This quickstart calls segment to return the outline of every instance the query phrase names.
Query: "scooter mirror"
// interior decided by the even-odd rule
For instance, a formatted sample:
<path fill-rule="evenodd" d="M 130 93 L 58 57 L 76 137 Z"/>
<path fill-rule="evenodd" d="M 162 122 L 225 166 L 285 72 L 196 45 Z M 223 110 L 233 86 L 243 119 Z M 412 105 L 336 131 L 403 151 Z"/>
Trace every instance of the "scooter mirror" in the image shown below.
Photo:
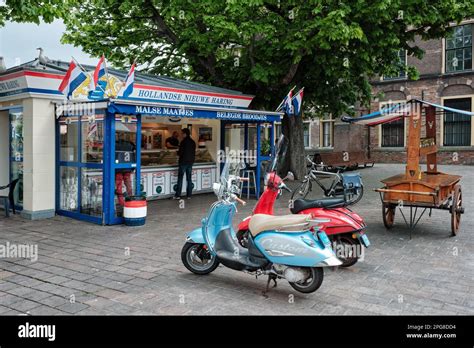
<path fill-rule="evenodd" d="M 290 171 L 289 171 L 286 176 L 283 180 L 292 181 L 296 180 L 295 179 L 294 174 Z"/>

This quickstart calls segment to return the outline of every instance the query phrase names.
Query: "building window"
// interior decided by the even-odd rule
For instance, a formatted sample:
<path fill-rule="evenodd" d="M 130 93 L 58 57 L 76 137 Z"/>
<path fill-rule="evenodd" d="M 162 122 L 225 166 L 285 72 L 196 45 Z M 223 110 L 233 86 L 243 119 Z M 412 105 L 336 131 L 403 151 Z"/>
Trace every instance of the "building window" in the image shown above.
<path fill-rule="evenodd" d="M 321 118 L 320 135 L 320 147 L 333 147 L 334 143 L 333 141 L 334 119 L 331 117 L 326 117 L 322 119 Z"/>
<path fill-rule="evenodd" d="M 381 125 L 382 138 L 381 145 L 383 147 L 404 147 L 404 136 L 405 138 L 404 131 L 404 120 L 402 117 L 401 119 L 386 123 Z"/>
<path fill-rule="evenodd" d="M 404 49 L 398 51 L 398 60 L 395 64 L 400 65 L 400 68 L 398 74 L 391 76 L 383 76 L 383 80 L 388 80 L 404 78 L 406 77 L 406 71 L 405 67 L 407 63 L 407 57 L 406 50 L 402 50 Z"/>
<path fill-rule="evenodd" d="M 452 72 L 468 70 L 472 70 L 472 24 L 467 24 L 455 27 L 454 27 L 451 35 L 446 38 L 446 72 Z"/>
<path fill-rule="evenodd" d="M 447 111 L 444 111 L 444 146 L 471 146 L 471 116 L 461 114 Z M 451 99 L 443 101 L 445 106 L 467 111 L 471 111 L 471 98 L 463 98 L 461 99 Z"/>
<path fill-rule="evenodd" d="M 304 146 L 305 148 L 309 148 L 310 146 L 310 123 L 308 122 L 304 122 L 303 127 L 304 142 Z"/>

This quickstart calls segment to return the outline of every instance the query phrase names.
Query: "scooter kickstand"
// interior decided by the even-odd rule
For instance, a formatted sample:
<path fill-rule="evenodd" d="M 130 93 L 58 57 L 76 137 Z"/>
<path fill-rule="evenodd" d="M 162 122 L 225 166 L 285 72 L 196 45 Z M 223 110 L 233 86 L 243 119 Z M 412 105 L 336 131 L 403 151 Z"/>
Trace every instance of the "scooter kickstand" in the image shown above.
<path fill-rule="evenodd" d="M 274 283 L 275 284 L 271 287 L 273 288 L 277 287 L 277 277 L 274 275 L 270 274 L 267 281 L 266 288 L 262 293 L 264 297 L 268 298 L 267 292 L 268 294 L 270 287 L 270 283 L 272 279 Z"/>

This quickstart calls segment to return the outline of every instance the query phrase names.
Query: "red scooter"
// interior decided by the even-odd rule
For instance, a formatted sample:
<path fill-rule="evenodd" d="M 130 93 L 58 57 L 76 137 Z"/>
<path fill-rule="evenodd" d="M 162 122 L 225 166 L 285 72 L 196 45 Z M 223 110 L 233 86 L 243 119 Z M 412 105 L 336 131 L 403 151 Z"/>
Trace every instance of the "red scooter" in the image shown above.
<path fill-rule="evenodd" d="M 348 267 L 354 265 L 363 254 L 362 246 L 368 247 L 370 243 L 367 236 L 364 232 L 366 225 L 362 218 L 358 214 L 347 208 L 348 204 L 345 197 L 332 197 L 313 200 L 299 199 L 290 202 L 290 209 L 293 214 L 312 214 L 314 218 L 328 221 L 319 224 L 319 228 L 327 234 L 332 243 L 334 251 L 339 259 L 342 263 L 341 267 Z M 266 178 L 266 187 L 264 191 L 253 210 L 252 214 L 266 214 L 273 215 L 275 201 L 282 193 L 282 189 L 292 192 L 283 181 L 287 179 L 292 179 L 293 175 L 291 172 L 285 179 L 280 178 L 277 173 L 276 167 L 278 162 L 286 151 L 286 141 L 282 135 L 277 146 L 276 155 L 269 173 Z M 238 242 L 246 248 L 248 238 L 249 224 L 251 216 L 247 216 L 239 225 L 237 233 Z"/>

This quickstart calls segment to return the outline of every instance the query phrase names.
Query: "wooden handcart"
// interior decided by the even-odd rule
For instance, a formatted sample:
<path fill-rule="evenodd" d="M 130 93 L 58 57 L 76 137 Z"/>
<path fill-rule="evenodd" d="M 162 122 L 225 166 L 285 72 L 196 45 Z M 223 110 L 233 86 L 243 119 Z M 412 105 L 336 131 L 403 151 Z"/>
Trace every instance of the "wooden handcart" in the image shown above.
<path fill-rule="evenodd" d="M 382 203 L 382 214 L 384 226 L 389 230 L 393 225 L 397 207 L 410 231 L 410 238 L 413 230 L 428 209 L 430 217 L 433 209 L 448 210 L 451 215 L 451 235 L 458 235 L 461 217 L 464 212 L 462 205 L 462 192 L 460 182 L 461 176 L 439 172 L 437 168 L 436 113 L 437 108 L 446 109 L 442 106 L 419 100 L 411 100 L 405 105 L 396 107 L 390 111 L 380 112 L 380 119 L 376 122 L 372 116 L 368 125 L 380 124 L 404 117 L 408 118 L 408 129 L 407 162 L 405 173 L 399 174 L 380 181 L 385 185 L 374 191 L 379 192 Z M 426 157 L 427 171 L 421 171 L 420 162 L 421 157 Z M 402 208 L 409 207 L 409 214 L 405 215 Z M 468 112 L 449 108 L 450 111 L 464 113 Z"/>

